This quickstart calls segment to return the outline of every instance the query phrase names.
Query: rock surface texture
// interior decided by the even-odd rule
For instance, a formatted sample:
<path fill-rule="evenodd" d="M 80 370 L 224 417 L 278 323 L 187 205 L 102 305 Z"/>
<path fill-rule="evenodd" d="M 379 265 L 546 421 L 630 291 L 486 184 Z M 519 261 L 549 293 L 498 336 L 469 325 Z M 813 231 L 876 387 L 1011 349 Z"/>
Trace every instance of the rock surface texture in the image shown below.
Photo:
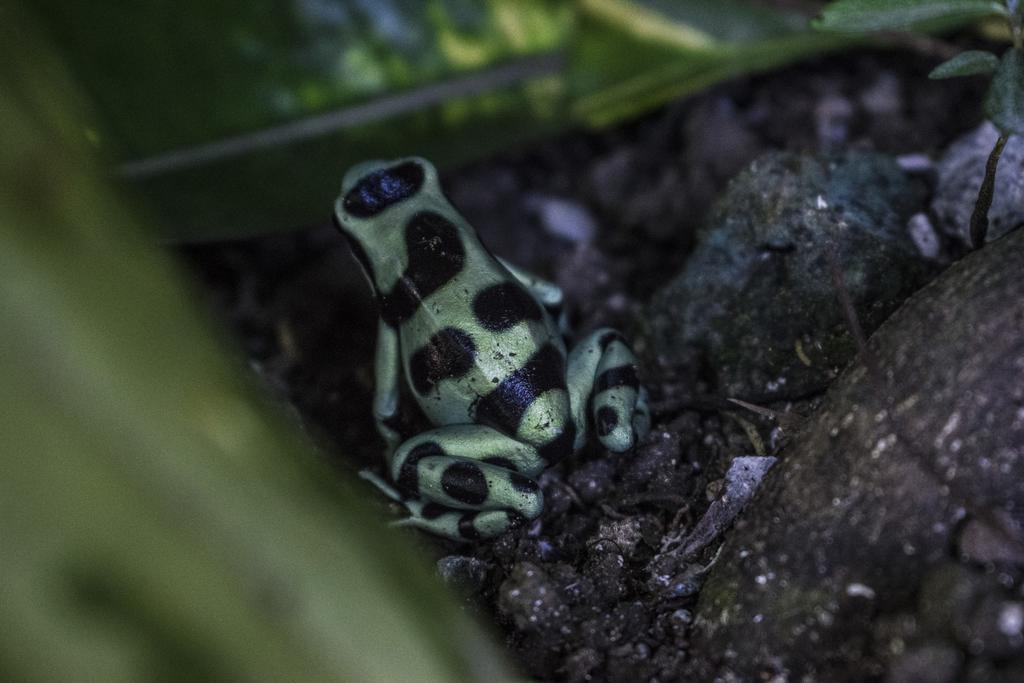
<path fill-rule="evenodd" d="M 1010 619 L 1024 608 L 993 593 L 969 601 L 962 625 L 925 616 L 945 609 L 927 595 L 948 595 L 951 591 L 923 589 L 946 573 L 970 547 L 989 554 L 991 562 L 1019 562 L 1024 537 L 1024 230 L 1019 230 L 962 259 L 914 296 L 871 337 L 867 361 L 853 364 L 830 389 L 823 404 L 786 449 L 733 530 L 701 593 L 693 635 L 695 676 L 751 679 L 758 674 L 786 672 L 793 681 L 805 675 L 823 680 L 871 677 L 891 666 L 911 668 L 928 654 L 976 668 L 988 642 L 995 657 L 1021 656 L 1021 624 Z M 955 633 L 951 640 L 931 640 L 925 631 L 931 622 Z M 921 645 L 896 658 L 887 643 L 893 638 Z M 910 630 L 886 625 L 886 615 L 912 614 Z M 1004 635 L 1008 645 L 994 636 L 984 638 L 985 630 Z M 988 611 L 972 607 L 991 601 Z M 974 540 L 960 538 L 973 528 Z"/>
<path fill-rule="evenodd" d="M 648 313 L 654 354 L 670 366 L 679 363 L 688 349 L 699 348 L 706 354 L 707 365 L 715 369 L 720 394 L 756 401 L 797 398 L 824 389 L 855 352 L 837 297 L 832 262 L 842 270 L 845 285 L 864 324 L 872 330 L 922 282 L 928 267 L 906 231 L 907 220 L 923 204 L 922 189 L 903 173 L 892 158 L 876 153 L 852 152 L 837 156 L 814 157 L 774 152 L 760 157 L 730 184 L 682 271 L 653 297 Z"/>

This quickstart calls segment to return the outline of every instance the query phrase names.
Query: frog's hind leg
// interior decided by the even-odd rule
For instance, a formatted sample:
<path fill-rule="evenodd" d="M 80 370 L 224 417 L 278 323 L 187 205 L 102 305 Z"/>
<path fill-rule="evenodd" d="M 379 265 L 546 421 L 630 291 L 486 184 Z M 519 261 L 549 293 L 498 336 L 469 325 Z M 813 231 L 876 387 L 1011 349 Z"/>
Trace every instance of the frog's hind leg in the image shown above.
<path fill-rule="evenodd" d="M 406 503 L 410 516 L 394 523 L 395 526 L 410 526 L 422 529 L 428 532 L 454 540 L 470 541 L 496 537 L 502 534 L 513 526 L 520 517 L 510 510 L 493 510 L 471 511 L 452 509 L 436 503 L 414 500 Z"/>
<path fill-rule="evenodd" d="M 371 483 L 389 498 L 405 507 L 409 514 L 408 517 L 392 522 L 392 526 L 410 526 L 422 529 L 428 532 L 454 540 L 475 540 L 497 536 L 505 532 L 519 519 L 518 515 L 510 510 L 460 510 L 446 507 L 437 503 L 424 501 L 416 498 L 408 498 L 378 475 L 367 470 L 359 472 L 361 477 Z"/>
<path fill-rule="evenodd" d="M 636 371 L 636 358 L 620 333 L 607 327 L 590 333 L 568 354 L 567 375 L 573 418 L 577 427 L 577 448 L 584 443 L 589 426 L 593 424 L 602 445 L 613 452 L 625 452 L 650 431 L 650 417 L 646 391 L 640 386 Z"/>
<path fill-rule="evenodd" d="M 411 514 L 405 523 L 451 538 L 472 539 L 500 535 L 516 518 L 535 519 L 543 510 L 543 495 L 534 478 L 545 467 L 545 462 L 536 449 L 488 427 L 479 425 L 450 425 L 425 432 L 403 442 L 391 457 L 390 470 L 398 489 L 407 496 L 402 501 Z"/>

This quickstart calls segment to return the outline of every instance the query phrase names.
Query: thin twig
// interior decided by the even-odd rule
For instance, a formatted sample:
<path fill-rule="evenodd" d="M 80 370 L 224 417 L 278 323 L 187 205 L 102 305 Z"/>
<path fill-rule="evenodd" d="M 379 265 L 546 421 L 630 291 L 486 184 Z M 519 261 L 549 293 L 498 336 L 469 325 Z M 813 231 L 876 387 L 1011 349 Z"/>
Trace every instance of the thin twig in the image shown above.
<path fill-rule="evenodd" d="M 834 243 L 828 243 L 825 251 L 834 287 L 851 334 L 857 347 L 860 360 L 867 365 L 873 361 L 868 352 L 866 337 L 848 289 L 846 286 L 838 255 Z M 872 371 L 879 375 L 879 370 L 876 366 Z"/>
<path fill-rule="evenodd" d="M 784 430 L 795 431 L 805 420 L 804 416 L 796 413 L 776 411 L 769 408 L 751 403 L 740 399 L 728 398 L 727 401 L 771 420 L 775 421 L 778 426 Z"/>

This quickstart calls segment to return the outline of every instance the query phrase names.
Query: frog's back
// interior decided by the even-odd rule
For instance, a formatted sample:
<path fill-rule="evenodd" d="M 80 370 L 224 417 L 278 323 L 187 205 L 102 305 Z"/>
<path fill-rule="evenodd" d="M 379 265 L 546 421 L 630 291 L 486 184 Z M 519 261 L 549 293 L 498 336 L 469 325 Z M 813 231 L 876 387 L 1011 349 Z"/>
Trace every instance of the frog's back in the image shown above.
<path fill-rule="evenodd" d="M 535 401 L 554 404 L 544 412 L 555 410 L 562 400 L 544 393 L 565 388 L 565 350 L 546 311 L 521 284 L 511 278 L 500 264 L 488 258 L 488 269 L 474 268 L 454 277 L 443 289 L 424 299 L 423 305 L 399 331 L 408 383 L 424 411 L 435 424 L 482 423 L 514 435 L 519 421 L 517 413 L 525 413 Z"/>
<path fill-rule="evenodd" d="M 482 245 L 473 229 L 442 194 L 432 166 L 415 158 L 368 174 L 357 168 L 344 202 L 360 213 L 376 212 L 369 218 L 376 223 L 350 239 L 376 290 L 382 321 L 398 331 L 405 374 L 409 388 L 427 416 L 436 425 L 473 423 L 488 425 L 533 444 L 572 443 L 573 438 L 565 376 L 565 348 L 554 321 L 530 292 Z"/>

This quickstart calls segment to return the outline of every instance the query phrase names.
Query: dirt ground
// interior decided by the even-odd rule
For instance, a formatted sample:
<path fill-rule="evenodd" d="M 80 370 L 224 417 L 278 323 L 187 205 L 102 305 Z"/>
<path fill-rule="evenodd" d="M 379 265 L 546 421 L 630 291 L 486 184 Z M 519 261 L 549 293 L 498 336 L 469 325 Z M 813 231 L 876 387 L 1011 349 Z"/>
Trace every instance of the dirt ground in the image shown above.
<path fill-rule="evenodd" d="M 449 196 L 495 252 L 564 286 L 577 332 L 608 324 L 624 331 L 643 359 L 640 375 L 653 396 L 655 430 L 632 454 L 616 456 L 593 446 L 542 475 L 546 509 L 541 519 L 494 540 L 462 545 L 408 532 L 438 564 L 440 574 L 464 595 L 465 606 L 503 635 L 510 654 L 530 675 L 543 680 L 677 680 L 691 657 L 690 630 L 702 577 L 700 562 L 662 586 L 650 578 L 662 554 L 699 520 L 719 490 L 731 457 L 755 451 L 748 429 L 753 425 L 769 450 L 777 446 L 773 423 L 757 414 L 725 410 L 701 358 L 664 367 L 641 333 L 645 307 L 652 293 L 678 271 L 693 248 L 696 231 L 728 181 L 760 153 L 777 149 L 812 153 L 862 147 L 897 155 L 936 155 L 957 136 L 980 123 L 984 82 L 974 78 L 934 83 L 925 77 L 940 58 L 907 50 L 853 53 L 802 64 L 774 74 L 738 80 L 673 104 L 629 124 L 600 133 L 577 132 L 443 174 Z M 200 289 L 272 391 L 295 412 L 339 470 L 381 469 L 381 446 L 370 416 L 375 313 L 369 292 L 341 237 L 326 222 L 321 227 L 248 241 L 187 247 L 181 253 L 204 285 Z M 818 399 L 812 396 L 795 405 L 768 406 L 808 413 Z M 396 507 L 376 496 L 382 517 L 398 515 Z M 703 554 L 705 562 L 714 556 L 715 542 Z"/>

